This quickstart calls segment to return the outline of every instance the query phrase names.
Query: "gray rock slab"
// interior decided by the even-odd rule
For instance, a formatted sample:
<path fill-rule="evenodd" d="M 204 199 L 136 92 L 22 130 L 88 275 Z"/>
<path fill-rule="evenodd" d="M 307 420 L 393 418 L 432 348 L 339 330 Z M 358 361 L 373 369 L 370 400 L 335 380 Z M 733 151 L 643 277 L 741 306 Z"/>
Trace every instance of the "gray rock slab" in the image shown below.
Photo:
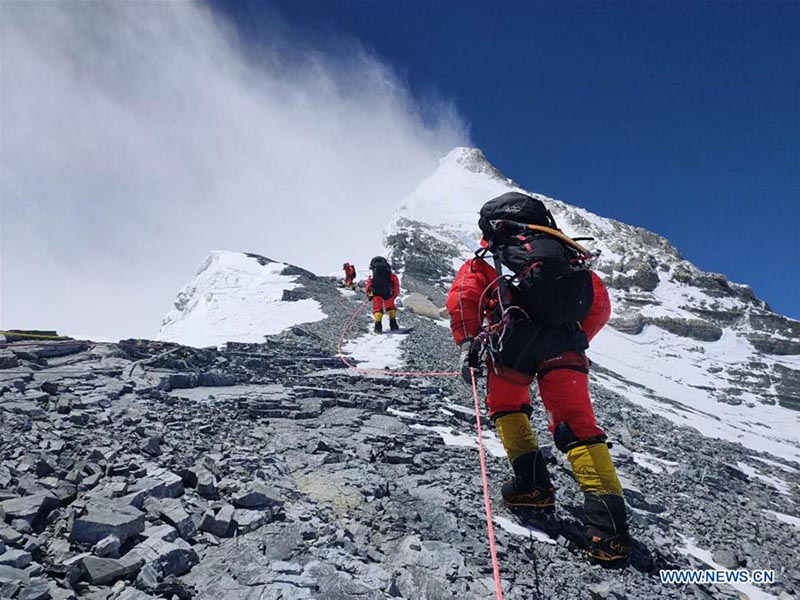
<path fill-rule="evenodd" d="M 123 557 L 120 561 L 133 568 L 137 569 L 146 564 L 151 564 L 166 577 L 170 575 L 179 576 L 189 571 L 191 567 L 199 561 L 199 557 L 194 549 L 182 539 L 178 539 L 173 542 L 169 542 L 155 538 L 148 538 L 136 546 Z"/>
<path fill-rule="evenodd" d="M 192 518 L 184 509 L 180 501 L 176 499 L 147 499 L 144 506 L 149 513 L 154 513 L 169 524 L 173 526 L 184 539 L 191 539 L 196 532 L 196 527 Z"/>
<path fill-rule="evenodd" d="M 18 600 L 50 600 L 52 597 L 50 592 L 51 590 L 51 586 L 47 579 L 43 577 L 32 577 L 29 584 L 18 596 Z"/>
<path fill-rule="evenodd" d="M 208 471 L 203 470 L 197 473 L 197 480 L 196 489 L 199 495 L 206 498 L 216 498 L 218 495 L 217 483 L 216 478 L 213 474 Z"/>
<path fill-rule="evenodd" d="M 32 563 L 32 557 L 30 553 L 23 550 L 11 548 L 5 551 L 4 553 L 0 554 L 0 565 L 8 566 L 20 569 L 23 569 Z"/>
<path fill-rule="evenodd" d="M 97 585 L 103 585 L 111 583 L 132 573 L 132 567 L 128 564 L 116 559 L 90 556 L 84 559 L 83 564 L 87 579 L 91 583 Z"/>
<path fill-rule="evenodd" d="M 53 493 L 40 493 L 7 500 L 0 502 L 0 508 L 5 514 L 6 521 L 19 520 L 26 521 L 29 525 L 33 525 L 37 518 L 58 507 L 59 503 L 57 498 Z"/>
<path fill-rule="evenodd" d="M 5 565 L 0 565 L 0 584 L 15 582 L 19 582 L 25 585 L 29 584 L 30 576 L 25 570 Z"/>
<path fill-rule="evenodd" d="M 12 545 L 19 544 L 23 538 L 23 534 L 16 530 L 10 527 L 0 524 L 0 539 L 6 543 Z"/>
<path fill-rule="evenodd" d="M 135 584 L 137 588 L 149 591 L 155 589 L 158 584 L 158 573 L 152 565 L 146 564 L 141 569 L 136 579 Z"/>
<path fill-rule="evenodd" d="M 118 557 L 121 544 L 120 539 L 114 535 L 109 535 L 101 540 L 94 546 L 93 551 L 96 556 L 103 558 L 114 558 Z"/>
<path fill-rule="evenodd" d="M 78 597 L 73 590 L 54 586 L 50 586 L 50 600 L 78 600 Z"/>
<path fill-rule="evenodd" d="M 263 510 L 235 509 L 233 519 L 235 521 L 237 529 L 240 533 L 247 533 L 255 530 L 272 520 L 271 510 L 268 508 Z"/>
<path fill-rule="evenodd" d="M 395 451 L 388 451 L 384 454 L 383 461 L 390 464 L 410 464 L 413 462 L 414 456 L 411 454 Z"/>
<path fill-rule="evenodd" d="M 143 492 L 152 497 L 159 498 L 176 498 L 180 496 L 184 493 L 184 487 L 181 477 L 172 472 L 162 468 L 158 468 L 147 472 L 147 477 L 140 479 L 129 487 L 130 493 Z"/>
<path fill-rule="evenodd" d="M 203 516 L 199 525 L 200 529 L 219 537 L 228 537 L 233 534 L 234 526 L 234 514 L 235 510 L 233 506 L 226 503 L 220 509 L 215 516 L 211 511 L 207 511 Z"/>
<path fill-rule="evenodd" d="M 256 482 L 248 485 L 244 491 L 237 494 L 233 497 L 233 504 L 238 508 L 245 508 L 254 509 L 270 507 L 281 507 L 285 503 L 280 498 L 281 494 L 278 488 L 262 482 Z"/>
<path fill-rule="evenodd" d="M 131 537 L 144 531 L 145 514 L 135 508 L 119 503 L 110 503 L 100 506 L 91 505 L 87 508 L 87 512 L 82 516 L 75 518 L 70 533 L 70 540 L 90 544 L 94 544 L 110 535 L 116 536 L 123 544 Z"/>
<path fill-rule="evenodd" d="M 179 538 L 180 536 L 179 532 L 173 527 L 167 524 L 152 526 L 146 527 L 143 533 L 144 537 L 151 537 L 167 541 L 173 541 Z"/>
<path fill-rule="evenodd" d="M 162 453 L 162 449 L 158 439 L 155 437 L 149 437 L 141 442 L 139 446 L 140 450 L 144 453 L 154 457 L 158 456 Z"/>

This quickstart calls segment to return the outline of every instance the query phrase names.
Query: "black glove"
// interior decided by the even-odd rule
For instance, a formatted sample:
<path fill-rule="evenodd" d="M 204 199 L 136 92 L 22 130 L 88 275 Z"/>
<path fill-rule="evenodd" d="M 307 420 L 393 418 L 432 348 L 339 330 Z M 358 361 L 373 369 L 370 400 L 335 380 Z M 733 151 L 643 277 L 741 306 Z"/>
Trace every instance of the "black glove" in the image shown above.
<path fill-rule="evenodd" d="M 472 338 L 463 342 L 460 346 L 461 352 L 460 356 L 461 372 L 462 379 L 469 385 L 472 385 L 472 376 L 471 369 L 475 368 L 475 377 L 483 376 L 482 366 L 480 362 L 480 347 L 476 344 L 474 344 Z"/>

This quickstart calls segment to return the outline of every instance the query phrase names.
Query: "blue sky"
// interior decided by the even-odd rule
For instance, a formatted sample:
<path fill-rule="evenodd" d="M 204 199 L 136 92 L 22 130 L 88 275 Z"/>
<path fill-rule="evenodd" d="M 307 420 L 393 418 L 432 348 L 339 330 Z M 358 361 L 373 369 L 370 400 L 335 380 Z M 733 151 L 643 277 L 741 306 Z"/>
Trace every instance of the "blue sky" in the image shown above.
<path fill-rule="evenodd" d="M 704 269 L 724 273 L 733 280 L 749 284 L 777 311 L 800 319 L 800 277 L 796 273 L 796 247 L 800 201 L 800 3 L 678 2 L 651 3 L 437 2 L 215 2 L 211 4 L 238 24 L 245 43 L 256 44 L 263 23 L 279 20 L 316 47 L 334 54 L 344 45 L 360 43 L 392 66 L 423 105 L 439 98 L 453 102 L 469 125 L 471 139 L 499 169 L 524 187 L 657 232 L 671 240 L 687 258 Z"/>

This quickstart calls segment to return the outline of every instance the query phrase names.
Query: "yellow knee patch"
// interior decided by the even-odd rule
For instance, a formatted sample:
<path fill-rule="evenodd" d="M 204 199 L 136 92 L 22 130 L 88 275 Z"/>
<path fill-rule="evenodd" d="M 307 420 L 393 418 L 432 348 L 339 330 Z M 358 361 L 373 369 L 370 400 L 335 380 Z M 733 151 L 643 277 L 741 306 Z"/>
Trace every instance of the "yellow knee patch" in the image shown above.
<path fill-rule="evenodd" d="M 374 312 L 373 314 L 375 322 L 381 322 L 383 317 L 383 313 L 381 312 Z"/>
<path fill-rule="evenodd" d="M 583 493 L 623 495 L 623 491 L 610 455 L 607 445 L 603 443 L 597 443 L 586 446 L 578 446 L 571 449 L 567 452 L 567 456 L 571 463 L 574 474 Z"/>
<path fill-rule="evenodd" d="M 394 319 L 396 317 L 396 313 L 397 313 L 396 309 L 389 309 L 388 311 L 388 315 L 390 319 Z"/>
<path fill-rule="evenodd" d="M 497 429 L 499 436 L 510 461 L 514 461 L 520 455 L 530 452 L 535 452 L 538 448 L 534 432 L 532 430 L 528 416 L 523 413 L 511 413 L 497 418 L 494 423 Z"/>

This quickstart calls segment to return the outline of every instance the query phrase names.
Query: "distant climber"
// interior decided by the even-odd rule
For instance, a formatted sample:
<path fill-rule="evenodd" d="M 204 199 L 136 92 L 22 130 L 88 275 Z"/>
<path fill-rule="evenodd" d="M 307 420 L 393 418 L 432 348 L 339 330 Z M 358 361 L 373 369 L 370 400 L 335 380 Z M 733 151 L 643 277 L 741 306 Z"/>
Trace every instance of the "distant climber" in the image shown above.
<path fill-rule="evenodd" d="M 529 385 L 536 379 L 557 449 L 565 453 L 584 496 L 585 524 L 589 535 L 588 558 L 610 566 L 622 563 L 628 559 L 631 544 L 622 487 L 611 459 L 603 430 L 597 425 L 588 390 L 589 361 L 584 352 L 611 315 L 610 299 L 602 281 L 590 268 L 592 256 L 583 247 L 560 232 L 548 208 L 538 199 L 512 191 L 485 203 L 480 212 L 479 226 L 483 235 L 480 250 L 459 269 L 445 304 L 451 316 L 452 335 L 461 349 L 462 377 L 471 384 L 471 368 L 481 374 L 484 362 L 487 368 L 487 406 L 515 475 L 502 486 L 501 493 L 507 507 L 553 510 L 555 491 L 530 422 L 532 411 Z M 513 274 L 503 276 L 503 266 Z"/>
<path fill-rule="evenodd" d="M 345 276 L 343 283 L 343 287 L 351 289 L 355 289 L 356 287 L 355 281 L 356 275 L 356 271 L 355 267 L 348 262 L 343 264 Z"/>
<path fill-rule="evenodd" d="M 382 332 L 382 322 L 384 310 L 388 313 L 390 330 L 395 331 L 400 330 L 396 318 L 396 309 L 395 300 L 400 290 L 399 280 L 393 272 L 388 262 L 384 257 L 376 256 L 370 262 L 370 275 L 366 283 L 366 289 L 367 297 L 373 301 L 374 330 L 377 334 Z"/>

